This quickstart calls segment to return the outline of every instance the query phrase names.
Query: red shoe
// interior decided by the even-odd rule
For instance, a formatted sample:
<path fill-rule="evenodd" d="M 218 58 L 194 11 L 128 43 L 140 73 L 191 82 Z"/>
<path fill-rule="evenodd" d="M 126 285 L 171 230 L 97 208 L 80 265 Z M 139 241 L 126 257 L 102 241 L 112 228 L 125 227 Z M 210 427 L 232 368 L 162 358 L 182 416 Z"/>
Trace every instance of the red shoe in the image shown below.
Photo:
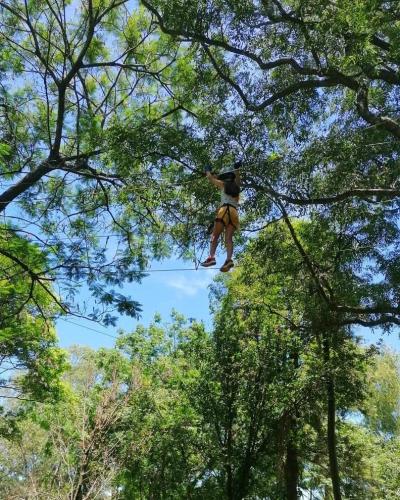
<path fill-rule="evenodd" d="M 234 264 L 232 260 L 226 260 L 222 267 L 220 269 L 221 272 L 228 272 L 233 266 L 234 268 Z"/>
<path fill-rule="evenodd" d="M 216 264 L 216 261 L 214 257 L 209 257 L 199 265 L 203 266 L 201 267 L 208 267 L 212 266 Z"/>

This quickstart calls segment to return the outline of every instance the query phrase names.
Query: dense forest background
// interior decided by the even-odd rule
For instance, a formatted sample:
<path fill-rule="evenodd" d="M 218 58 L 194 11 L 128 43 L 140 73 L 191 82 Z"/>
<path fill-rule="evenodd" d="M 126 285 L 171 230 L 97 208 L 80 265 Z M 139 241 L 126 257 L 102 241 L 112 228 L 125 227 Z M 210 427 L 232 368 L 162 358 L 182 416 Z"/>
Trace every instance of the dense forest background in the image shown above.
<path fill-rule="evenodd" d="M 399 3 L 379 0 L 338 1 L 306 0 L 141 0 L 0 0 L 0 499 L 296 499 L 392 499 L 400 497 L 400 355 L 379 344 L 365 347 L 357 336 L 359 326 L 378 330 L 383 335 L 397 335 L 400 322 L 399 294 L 400 13 Z M 94 350 L 77 346 L 65 351 L 59 347 L 55 327 L 58 318 L 86 318 L 108 327 L 116 325 L 120 316 L 141 317 L 141 298 L 124 294 L 124 284 L 144 281 L 150 263 L 173 255 L 191 262 L 206 252 L 218 195 L 203 178 L 207 164 L 217 171 L 242 160 L 241 229 L 235 240 L 237 264 L 229 276 L 218 276 L 210 288 L 211 328 L 174 310 L 170 320 L 156 316 L 152 324 L 120 333 L 113 348 Z"/>

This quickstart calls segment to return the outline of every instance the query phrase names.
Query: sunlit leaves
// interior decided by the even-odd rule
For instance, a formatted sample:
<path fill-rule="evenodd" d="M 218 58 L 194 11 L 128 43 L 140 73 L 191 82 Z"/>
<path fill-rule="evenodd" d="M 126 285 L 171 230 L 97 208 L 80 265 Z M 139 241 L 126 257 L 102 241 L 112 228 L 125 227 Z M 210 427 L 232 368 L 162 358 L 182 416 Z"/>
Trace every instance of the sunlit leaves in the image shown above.
<path fill-rule="evenodd" d="M 57 340 L 51 318 L 61 310 L 51 283 L 51 274 L 47 269 L 47 262 L 44 254 L 39 248 L 13 233 L 9 227 L 1 226 L 3 244 L 0 250 L 0 350 L 2 374 L 0 382 L 0 396 L 20 397 L 22 392 L 27 397 L 42 398 L 59 396 L 62 391 L 60 377 L 65 367 L 65 356 L 57 346 Z M 19 255 L 18 259 L 14 259 L 13 255 Z"/>

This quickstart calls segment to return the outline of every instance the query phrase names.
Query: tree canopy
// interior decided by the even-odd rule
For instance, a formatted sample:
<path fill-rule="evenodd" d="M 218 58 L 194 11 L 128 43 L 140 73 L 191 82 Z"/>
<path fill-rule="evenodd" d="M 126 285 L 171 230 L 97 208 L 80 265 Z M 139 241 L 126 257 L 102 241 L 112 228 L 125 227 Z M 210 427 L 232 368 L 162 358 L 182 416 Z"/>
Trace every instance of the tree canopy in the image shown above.
<path fill-rule="evenodd" d="M 242 156 L 245 161 L 243 207 L 249 231 L 275 220 L 302 217 L 319 217 L 343 244 L 337 251 L 350 253 L 361 278 L 370 290 L 357 304 L 339 301 L 340 292 L 325 280 L 318 257 L 304 250 L 294 230 L 292 237 L 328 307 L 366 325 L 398 323 L 397 283 L 398 143 L 397 107 L 398 89 L 396 62 L 397 6 L 383 2 L 338 3 L 278 2 L 151 2 L 146 0 L 138 7 L 119 1 L 61 4 L 51 1 L 28 4 L 1 2 L 3 50 L 2 119 L 3 192 L 0 196 L 1 210 L 18 201 L 18 212 L 6 210 L 18 232 L 21 218 L 27 221 L 34 239 L 41 238 L 67 291 L 61 294 L 65 309 L 73 311 L 71 288 L 86 278 L 100 308 L 90 314 L 107 322 L 116 321 L 108 309 L 133 315 L 141 313 L 138 302 L 112 289 L 124 280 L 139 280 L 150 257 L 161 258 L 174 250 L 191 257 L 204 242 L 213 198 L 200 176 L 206 162 L 217 168 Z M 371 276 L 371 264 L 382 278 L 377 284 Z"/>
<path fill-rule="evenodd" d="M 259 498 L 296 499 L 302 492 L 318 498 L 393 498 L 398 494 L 399 418 L 399 365 L 396 353 L 361 346 L 354 326 L 377 327 L 391 334 L 400 323 L 399 212 L 399 65 L 400 9 L 396 2 L 369 0 L 335 2 L 300 0 L 198 0 L 141 0 L 0 0 L 0 392 L 2 416 L 0 430 L 0 485 L 9 497 L 83 498 Z M 126 296 L 123 283 L 143 280 L 151 261 L 173 255 L 196 261 L 206 248 L 218 198 L 203 177 L 206 165 L 216 172 L 242 160 L 241 231 L 236 238 L 239 267 L 226 278 L 219 277 L 211 287 L 211 307 L 214 323 L 211 330 L 176 313 L 166 326 L 158 316 L 151 325 L 121 333 L 114 348 L 95 351 L 75 347 L 67 355 L 58 348 L 53 322 L 61 315 L 74 315 L 115 326 L 119 315 L 141 316 L 140 297 Z M 82 300 L 81 290 L 92 292 L 92 300 Z"/>

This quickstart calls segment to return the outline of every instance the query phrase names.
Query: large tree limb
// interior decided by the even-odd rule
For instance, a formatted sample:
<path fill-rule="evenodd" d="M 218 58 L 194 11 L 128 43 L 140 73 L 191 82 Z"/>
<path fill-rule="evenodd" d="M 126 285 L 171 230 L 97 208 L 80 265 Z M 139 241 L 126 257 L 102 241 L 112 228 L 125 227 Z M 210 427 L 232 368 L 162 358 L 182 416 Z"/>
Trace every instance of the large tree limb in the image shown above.
<path fill-rule="evenodd" d="M 20 181 L 3 192 L 0 196 L 0 213 L 4 211 L 10 202 L 11 202 L 17 197 L 31 187 L 44 176 L 50 172 L 55 169 L 55 165 L 48 161 L 45 161 L 37 168 L 23 177 Z"/>
<path fill-rule="evenodd" d="M 386 315 L 390 314 L 395 315 L 400 315 L 400 306 L 384 305 L 360 306 L 351 306 L 335 303 L 333 300 L 331 303 L 331 308 L 337 312 L 352 313 L 362 315 L 368 314 L 370 315 L 379 314 Z"/>
<path fill-rule="evenodd" d="M 389 51 L 391 48 L 391 44 L 383 39 L 376 35 L 373 35 L 371 41 L 374 45 L 380 48 L 385 51 Z"/>
<path fill-rule="evenodd" d="M 253 61 L 263 70 L 269 70 L 283 66 L 291 66 L 297 73 L 305 75 L 319 75 L 320 73 L 319 69 L 311 67 L 304 67 L 293 58 L 291 57 L 283 57 L 276 60 L 266 62 L 258 55 L 246 49 L 237 47 L 221 39 L 207 37 L 204 34 L 191 32 L 184 30 L 175 30 L 167 27 L 164 22 L 161 14 L 146 0 L 142 0 L 142 2 L 154 15 L 157 19 L 157 23 L 163 32 L 172 36 L 182 36 L 207 45 L 222 48 L 231 53 L 245 57 Z"/>
<path fill-rule="evenodd" d="M 258 104 L 251 102 L 239 84 L 235 82 L 232 78 L 223 71 L 212 54 L 208 46 L 203 44 L 203 48 L 209 57 L 214 68 L 218 75 L 231 86 L 234 88 L 242 100 L 247 109 L 251 111 L 260 111 L 277 101 L 294 93 L 300 90 L 312 89 L 337 86 L 340 81 L 339 78 L 327 78 L 316 80 L 317 79 L 307 80 L 302 80 L 293 84 L 289 85 L 283 89 L 273 94 L 262 102 Z"/>
<path fill-rule="evenodd" d="M 371 197 L 391 199 L 400 197 L 400 189 L 386 188 L 356 188 L 333 195 L 313 198 L 303 198 L 291 196 L 277 191 L 270 187 L 263 187 L 256 184 L 247 184 L 247 187 L 251 187 L 257 191 L 264 191 L 279 199 L 298 206 L 323 205 L 327 205 L 341 202 L 350 199 L 357 198 L 372 203 Z"/>
<path fill-rule="evenodd" d="M 357 109 L 361 117 L 365 119 L 369 124 L 380 126 L 384 128 L 397 138 L 400 138 L 400 125 L 396 121 L 391 118 L 387 116 L 382 116 L 376 113 L 374 113 L 369 109 L 368 96 L 368 88 L 365 86 L 360 86 L 357 93 L 356 103 Z"/>
<path fill-rule="evenodd" d="M 341 320 L 339 323 L 340 326 L 352 325 L 357 324 L 361 326 L 368 327 L 370 328 L 387 324 L 393 324 L 400 325 L 400 318 L 392 315 L 382 315 L 381 317 L 373 319 L 355 317 L 351 317 Z"/>
<path fill-rule="evenodd" d="M 109 183 L 115 186 L 120 186 L 124 184 L 123 180 L 120 176 L 106 173 L 100 172 L 94 168 L 85 163 L 79 164 L 70 166 L 64 165 L 59 169 L 66 172 L 75 174 L 86 178 Z"/>
<path fill-rule="evenodd" d="M 37 182 L 43 177 L 53 171 L 58 169 L 83 175 L 86 168 L 88 175 L 90 174 L 92 178 L 95 178 L 97 171 L 87 165 L 87 159 L 90 157 L 99 155 L 103 151 L 99 150 L 94 151 L 80 155 L 76 155 L 56 160 L 48 160 L 44 162 L 35 169 L 27 174 L 12 186 L 0 194 L 0 213 L 4 211 L 9 204 L 20 195 L 31 188 Z M 104 177 L 104 180 L 115 180 L 117 179 L 109 174 L 98 173 L 100 177 Z M 71 162 L 73 161 L 77 163 L 72 167 L 68 167 L 67 162 Z"/>

